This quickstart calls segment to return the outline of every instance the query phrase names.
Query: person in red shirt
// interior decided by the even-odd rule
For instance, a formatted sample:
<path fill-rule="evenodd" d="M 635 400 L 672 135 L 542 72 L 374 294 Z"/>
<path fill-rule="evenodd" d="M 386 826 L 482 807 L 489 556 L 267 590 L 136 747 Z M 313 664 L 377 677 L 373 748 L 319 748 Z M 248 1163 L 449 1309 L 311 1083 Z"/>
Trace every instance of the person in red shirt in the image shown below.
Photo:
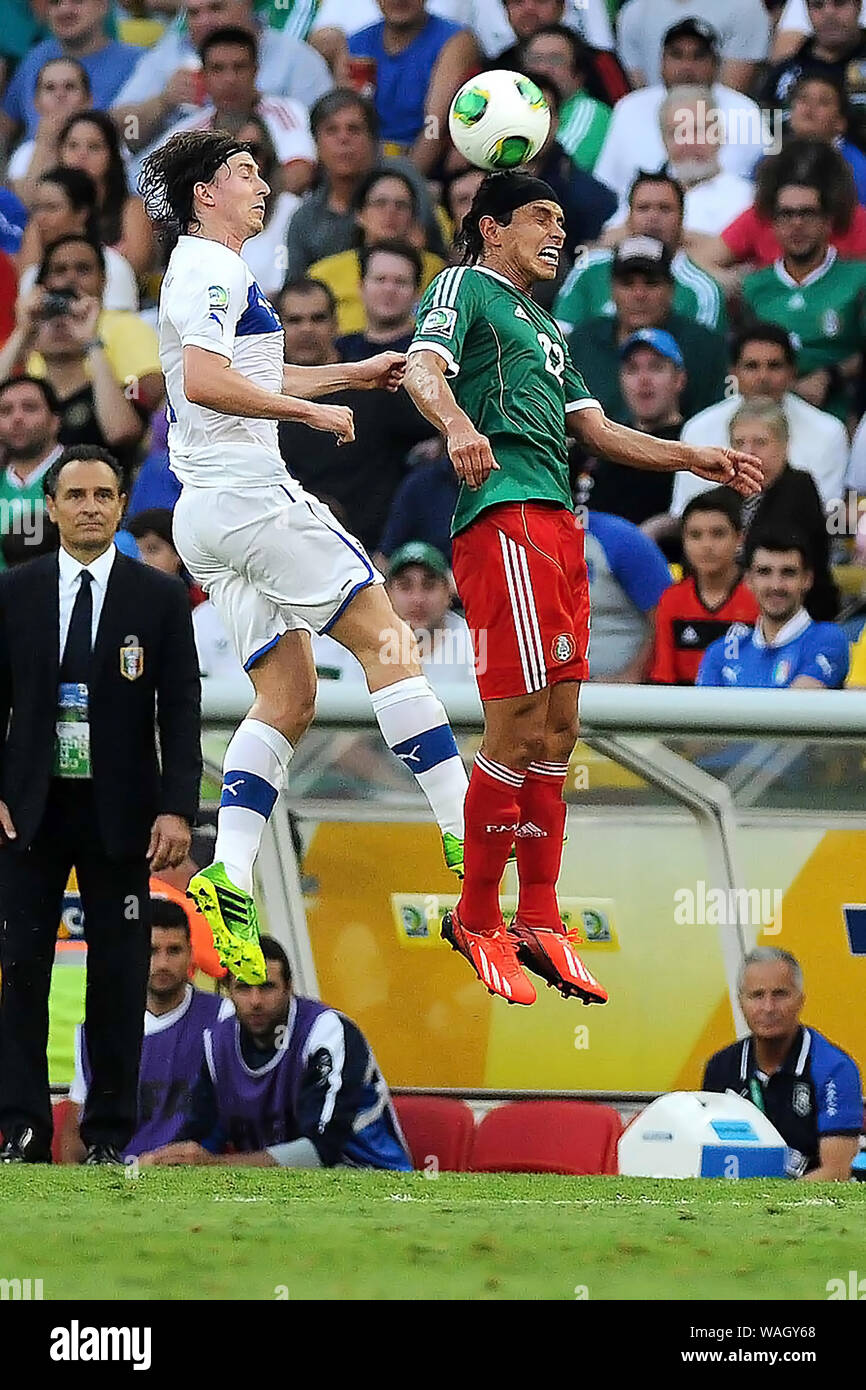
<path fill-rule="evenodd" d="M 736 558 L 743 539 L 739 498 L 725 488 L 716 488 L 694 497 L 684 509 L 682 521 L 682 544 L 689 576 L 663 593 L 657 606 L 655 644 L 649 678 L 652 683 L 694 685 L 704 651 L 736 621 L 752 626 L 758 619 L 758 605 L 742 578 Z"/>

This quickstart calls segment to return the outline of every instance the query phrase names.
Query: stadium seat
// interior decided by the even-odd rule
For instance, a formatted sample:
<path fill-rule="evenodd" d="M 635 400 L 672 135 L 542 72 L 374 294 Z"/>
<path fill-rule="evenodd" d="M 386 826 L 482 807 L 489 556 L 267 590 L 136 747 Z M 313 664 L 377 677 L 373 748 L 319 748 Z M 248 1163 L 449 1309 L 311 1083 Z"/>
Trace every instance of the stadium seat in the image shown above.
<path fill-rule="evenodd" d="M 56 1164 L 61 1163 L 60 1142 L 67 1116 L 73 1104 L 70 1100 L 65 1098 L 52 1105 L 53 1134 L 52 1143 L 52 1160 Z"/>
<path fill-rule="evenodd" d="M 428 1168 L 431 1156 L 436 1158 L 439 1171 L 466 1171 L 475 1128 L 473 1113 L 463 1101 L 439 1097 L 404 1096 L 394 1098 L 394 1106 L 409 1149 L 414 1168 L 422 1170 Z"/>
<path fill-rule="evenodd" d="M 617 1143 L 623 1128 L 618 1113 L 609 1107 L 579 1101 L 559 1100 L 555 1101 L 524 1101 L 505 1104 L 492 1110 L 483 1118 L 476 1131 L 469 1167 L 472 1172 L 528 1172 L 584 1175 L 617 1173 Z"/>

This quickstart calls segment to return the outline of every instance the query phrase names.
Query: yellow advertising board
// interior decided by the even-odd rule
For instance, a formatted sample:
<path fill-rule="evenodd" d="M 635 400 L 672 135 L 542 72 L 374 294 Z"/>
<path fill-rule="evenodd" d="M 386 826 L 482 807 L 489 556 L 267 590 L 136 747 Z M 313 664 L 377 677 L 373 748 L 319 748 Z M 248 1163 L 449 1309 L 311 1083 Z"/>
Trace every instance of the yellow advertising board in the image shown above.
<path fill-rule="evenodd" d="M 455 882 L 444 867 L 436 829 L 425 825 L 348 822 L 304 826 L 304 871 L 317 885 L 305 906 L 321 997 L 356 1019 L 366 1033 L 392 1086 L 486 1089 L 652 1091 L 699 1087 L 706 1058 L 735 1037 L 722 945 L 735 928 L 713 905 L 703 839 L 687 816 L 602 818 L 571 811 L 559 885 L 561 905 L 585 940 L 579 950 L 612 997 L 604 1009 L 565 1000 L 537 980 L 539 999 L 530 1009 L 489 997 L 467 966 L 438 936 L 440 913 L 456 901 Z M 805 1019 L 866 1063 L 866 1017 L 863 1010 L 866 958 L 853 954 L 845 905 L 866 904 L 866 831 L 810 831 L 788 821 L 739 831 L 737 848 L 744 882 L 761 890 L 774 914 L 755 923 L 749 942 L 776 943 L 794 951 L 803 963 L 808 994 Z M 516 876 L 509 868 L 502 887 L 505 913 L 515 908 Z"/>

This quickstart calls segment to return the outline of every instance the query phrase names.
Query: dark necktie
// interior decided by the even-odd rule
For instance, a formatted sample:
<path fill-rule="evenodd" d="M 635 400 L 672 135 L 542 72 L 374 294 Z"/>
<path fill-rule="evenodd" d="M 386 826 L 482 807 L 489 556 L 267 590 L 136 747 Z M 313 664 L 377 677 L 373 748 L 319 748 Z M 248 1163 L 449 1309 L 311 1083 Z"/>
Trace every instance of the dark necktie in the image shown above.
<path fill-rule="evenodd" d="M 93 602 L 92 587 L 92 576 L 86 569 L 82 569 L 60 669 L 60 681 L 64 683 L 88 683 L 90 674 Z"/>

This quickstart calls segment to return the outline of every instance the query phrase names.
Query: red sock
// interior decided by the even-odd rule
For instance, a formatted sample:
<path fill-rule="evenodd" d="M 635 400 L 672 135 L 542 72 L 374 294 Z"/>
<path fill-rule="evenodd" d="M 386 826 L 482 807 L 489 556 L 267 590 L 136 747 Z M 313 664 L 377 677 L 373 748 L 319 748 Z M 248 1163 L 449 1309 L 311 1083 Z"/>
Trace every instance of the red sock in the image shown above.
<path fill-rule="evenodd" d="M 566 817 L 566 807 L 562 797 L 567 765 L 544 762 L 533 762 L 528 769 L 519 797 L 520 827 L 516 840 L 516 850 L 519 880 L 519 898 L 517 916 L 521 922 L 538 927 L 555 927 L 560 920 L 556 888 L 561 865 L 563 836 Z"/>
<path fill-rule="evenodd" d="M 458 908 L 460 919 L 469 930 L 487 932 L 496 930 L 503 921 L 499 901 L 499 886 L 520 817 L 518 801 L 524 774 L 496 763 L 478 753 L 473 767 L 465 800 L 464 881 Z"/>

